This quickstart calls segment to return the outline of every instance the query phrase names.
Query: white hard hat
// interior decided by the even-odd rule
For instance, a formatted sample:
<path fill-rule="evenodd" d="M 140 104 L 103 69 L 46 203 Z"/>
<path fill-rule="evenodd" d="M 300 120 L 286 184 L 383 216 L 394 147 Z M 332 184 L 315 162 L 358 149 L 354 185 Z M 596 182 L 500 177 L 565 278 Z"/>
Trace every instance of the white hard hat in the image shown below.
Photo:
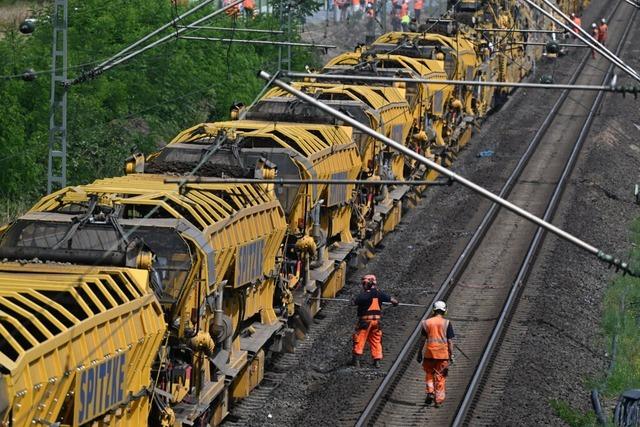
<path fill-rule="evenodd" d="M 434 303 L 433 310 L 435 311 L 439 311 L 446 312 L 447 309 L 446 304 L 444 301 L 437 301 Z"/>
<path fill-rule="evenodd" d="M 575 17 L 575 13 L 571 13 L 571 15 L 570 15 L 572 18 Z"/>
<path fill-rule="evenodd" d="M 592 23 L 592 28 L 596 28 L 597 27 L 596 23 Z"/>
<path fill-rule="evenodd" d="M 606 23 L 606 22 L 605 18 L 602 18 L 601 21 L 602 23 Z"/>

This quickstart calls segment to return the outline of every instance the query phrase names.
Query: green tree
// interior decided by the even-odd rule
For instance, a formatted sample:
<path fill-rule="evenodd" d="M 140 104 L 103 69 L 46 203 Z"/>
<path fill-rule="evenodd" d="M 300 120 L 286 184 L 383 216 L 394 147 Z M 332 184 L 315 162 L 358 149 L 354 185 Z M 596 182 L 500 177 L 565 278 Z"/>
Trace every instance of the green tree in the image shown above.
<path fill-rule="evenodd" d="M 236 100 L 249 104 L 258 93 L 264 83 L 255 76 L 259 69 L 274 70 L 277 65 L 277 47 L 268 46 L 173 39 L 93 79 L 71 87 L 68 93 L 69 114 L 68 119 L 68 175 L 70 184 L 84 183 L 96 178 L 120 174 L 123 161 L 134 149 L 148 153 L 156 150 L 185 128 L 202 121 L 226 119 L 230 105 Z M 48 134 L 50 77 L 48 72 L 40 73 L 35 81 L 29 82 L 7 77 L 21 74 L 26 69 L 47 70 L 50 66 L 52 29 L 50 19 L 52 11 L 46 8 L 38 11 L 36 32 L 26 37 L 10 29 L 0 41 L 0 93 L 0 176 L 3 184 L 0 188 L 0 197 L 37 197 L 45 192 Z M 173 18 L 176 12 L 169 1 L 146 0 L 128 1 L 69 0 L 69 79 L 79 75 Z M 277 17 L 262 15 L 247 21 L 222 15 L 212 25 L 223 27 L 277 29 L 280 25 Z M 312 52 L 296 50 L 294 56 L 294 68 L 300 69 L 308 63 L 314 66 Z M 246 33 L 207 30 L 205 34 L 212 37 L 249 38 Z M 200 15 L 213 11 L 207 8 Z"/>

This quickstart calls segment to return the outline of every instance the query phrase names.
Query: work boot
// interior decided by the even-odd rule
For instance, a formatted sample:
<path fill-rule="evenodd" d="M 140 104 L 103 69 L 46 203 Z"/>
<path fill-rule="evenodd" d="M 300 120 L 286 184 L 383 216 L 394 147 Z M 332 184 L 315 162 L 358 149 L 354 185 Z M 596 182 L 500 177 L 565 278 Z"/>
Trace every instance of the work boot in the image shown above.
<path fill-rule="evenodd" d="M 351 365 L 355 367 L 356 368 L 360 368 L 360 355 L 353 354 L 352 356 Z"/>
<path fill-rule="evenodd" d="M 434 399 L 434 394 L 432 393 L 428 393 L 426 394 L 425 403 L 426 405 L 430 405 L 433 403 Z"/>
<path fill-rule="evenodd" d="M 380 360 L 374 360 L 373 365 L 374 368 L 379 369 L 381 365 L 380 364 Z"/>

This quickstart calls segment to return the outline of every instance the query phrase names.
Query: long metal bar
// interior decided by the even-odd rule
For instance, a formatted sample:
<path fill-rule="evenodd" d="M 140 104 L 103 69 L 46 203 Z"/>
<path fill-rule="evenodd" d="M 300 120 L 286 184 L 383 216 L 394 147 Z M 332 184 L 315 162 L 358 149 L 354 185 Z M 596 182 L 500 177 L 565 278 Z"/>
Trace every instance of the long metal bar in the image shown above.
<path fill-rule="evenodd" d="M 543 228 L 538 228 L 530 245 L 498 319 L 465 394 L 452 425 L 455 427 L 463 425 L 467 414 L 471 406 L 477 388 L 489 364 L 490 359 L 501 336 L 510 314 L 511 310 L 521 291 L 522 286 L 529 277 L 536 256 L 544 240 L 545 233 Z M 596 97 L 576 143 L 564 168 L 555 190 L 544 212 L 544 219 L 548 221 L 552 220 L 558 206 L 562 194 L 577 161 L 578 156 L 587 137 L 592 123 L 604 96 L 601 91 Z M 620 42 L 616 50 L 616 54 L 620 53 L 634 21 L 636 13 L 634 10 L 633 15 L 624 31 Z M 608 80 L 614 68 L 611 63 L 603 80 Z"/>
<path fill-rule="evenodd" d="M 436 294 L 432 300 L 432 304 L 438 300 L 446 299 L 446 295 L 450 292 L 451 286 L 460 279 L 462 273 L 470 261 L 473 254 L 478 248 L 484 236 L 500 210 L 499 204 L 491 204 L 475 231 L 446 277 L 441 284 Z M 508 197 L 539 144 L 563 103 L 571 91 L 563 90 L 534 136 L 530 141 L 514 169 L 500 191 L 499 196 L 504 198 Z M 391 367 L 385 379 L 376 392 L 371 402 L 376 401 L 378 397 L 387 392 L 388 385 L 392 383 L 392 379 L 403 367 L 402 361 L 408 357 L 415 347 L 422 328 L 419 321 L 414 330 Z M 569 84 L 574 84 L 589 59 L 589 54 L 585 53 L 578 67 L 569 80 Z M 359 426 L 367 425 L 369 415 L 373 410 L 374 405 L 370 404 L 361 415 L 358 421 Z M 432 311 L 428 308 L 423 315 L 421 321 L 427 318 Z"/>
<path fill-rule="evenodd" d="M 640 3 L 637 3 L 633 1 L 629 0 L 624 0 L 624 1 L 633 6 L 636 8 L 640 9 Z"/>
<path fill-rule="evenodd" d="M 640 82 L 640 75 L 634 70 L 626 64 L 619 58 L 598 42 L 581 27 L 570 27 L 566 24 L 555 17 L 549 12 L 531 0 L 520 0 L 525 2 L 538 11 L 557 24 L 561 26 L 577 36 L 582 41 L 593 48 L 596 51 L 615 64 L 631 77 Z M 550 6 L 557 13 L 561 16 L 569 23 L 570 19 L 552 4 L 546 0 L 541 0 L 546 4 Z M 574 31 L 577 28 L 579 32 Z"/>
<path fill-rule="evenodd" d="M 96 67 L 73 80 L 67 83 L 67 85 L 71 85 L 76 84 L 98 75 L 146 51 L 151 49 L 156 46 L 191 29 L 190 27 L 197 25 L 210 19 L 226 11 L 226 10 L 241 4 L 244 0 L 237 0 L 203 17 L 198 19 L 184 28 L 180 28 L 170 34 L 155 41 L 137 50 L 126 55 L 113 60 L 108 60 L 108 63 L 101 67 L 100 66 Z"/>
<path fill-rule="evenodd" d="M 359 180 L 355 179 L 349 180 L 315 179 L 261 179 L 239 178 L 224 178 L 202 177 L 191 177 L 181 178 L 177 177 L 175 178 L 165 178 L 164 183 L 197 184 L 200 183 L 209 183 L 242 184 L 246 183 L 253 184 L 267 184 L 288 185 L 311 184 L 348 185 L 358 184 L 367 185 L 407 185 L 411 186 L 432 185 L 452 185 L 452 180 L 433 180 L 429 181 L 425 180 L 418 181 L 412 180 L 405 181 L 399 180 Z"/>
<path fill-rule="evenodd" d="M 501 29 L 495 28 L 491 29 L 487 28 L 488 29 L 479 29 L 479 31 L 484 32 L 495 32 L 518 33 L 546 33 L 559 34 L 564 33 L 564 31 L 556 30 L 529 29 Z"/>
<path fill-rule="evenodd" d="M 489 228 L 497 216 L 500 208 L 496 203 L 491 205 L 478 226 L 447 275 L 439 287 L 437 293 L 433 296 L 431 304 L 439 300 L 444 300 L 452 287 L 460 278 L 464 270 L 481 243 Z M 557 99 L 547 116 L 530 141 L 511 174 L 500 190 L 499 196 L 504 198 L 508 197 L 546 132 L 554 117 L 560 109 L 564 101 L 571 92 L 564 90 Z M 387 373 L 387 375 L 376 391 L 370 403 L 362 413 L 358 421 L 359 426 L 367 425 L 369 415 L 373 412 L 375 404 L 379 397 L 386 393 L 394 378 L 403 368 L 402 361 L 406 359 L 415 347 L 422 329 L 421 321 L 427 319 L 431 313 L 430 307 L 424 313 Z M 588 60 L 588 54 L 585 54 L 580 64 L 568 81 L 574 83 Z"/>
<path fill-rule="evenodd" d="M 123 55 L 152 37 L 158 34 L 164 30 L 174 25 L 176 21 L 180 22 L 179 21 L 201 9 L 206 6 L 214 2 L 216 0 L 206 0 L 190 9 L 178 17 L 162 26 L 148 34 L 119 52 L 110 58 L 106 60 L 97 66 L 98 69 L 117 58 Z"/>
<path fill-rule="evenodd" d="M 433 169 L 514 213 L 540 226 L 603 260 L 608 263 L 622 269 L 627 273 L 635 275 L 629 268 L 628 264 L 616 259 L 584 241 L 536 216 L 514 204 L 498 196 L 484 188 L 439 164 L 425 157 L 403 145 L 381 134 L 352 118 L 296 89 L 280 80 L 275 78 L 274 84 L 284 90 L 304 101 L 343 121 L 353 127 L 377 139 L 401 153 Z M 272 76 L 264 71 L 260 71 L 259 76 L 268 81 Z"/>
<path fill-rule="evenodd" d="M 206 37 L 202 36 L 179 36 L 180 39 L 193 40 L 207 41 L 224 42 L 228 43 L 233 42 L 233 43 L 256 44 L 264 45 L 287 46 L 312 47 L 328 49 L 336 48 L 336 45 L 328 45 L 307 43 L 293 42 L 286 42 L 263 40 L 230 39 L 228 38 Z"/>
<path fill-rule="evenodd" d="M 214 30 L 226 31 L 235 32 L 249 32 L 254 33 L 277 34 L 282 34 L 285 32 L 278 30 L 268 30 L 245 28 L 230 28 L 226 27 L 204 26 L 198 26 L 200 25 L 192 26 L 187 26 L 181 25 L 177 28 L 189 28 L 197 30 L 199 29 Z"/>
<path fill-rule="evenodd" d="M 530 88 L 572 90 L 601 91 L 616 92 L 617 88 L 610 86 L 579 85 L 563 84 L 555 84 L 503 82 L 474 81 L 458 80 L 448 80 L 396 77 L 360 76 L 303 73 L 295 72 L 285 73 L 285 76 L 295 78 L 309 78 L 323 80 L 344 80 L 370 82 L 387 82 L 391 83 L 396 82 L 416 83 L 437 84 L 479 86 L 502 87 L 513 87 Z"/>

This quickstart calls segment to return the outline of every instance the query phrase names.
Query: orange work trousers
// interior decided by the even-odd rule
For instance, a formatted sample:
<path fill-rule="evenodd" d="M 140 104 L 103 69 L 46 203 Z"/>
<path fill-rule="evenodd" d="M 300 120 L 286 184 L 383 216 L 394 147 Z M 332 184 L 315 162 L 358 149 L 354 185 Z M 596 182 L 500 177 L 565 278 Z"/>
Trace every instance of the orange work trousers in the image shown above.
<path fill-rule="evenodd" d="M 423 369 L 425 370 L 426 378 L 426 393 L 430 393 L 435 395 L 435 402 L 440 404 L 445 400 L 446 384 L 446 378 L 448 370 L 449 362 L 448 360 L 434 359 L 423 359 Z"/>
<path fill-rule="evenodd" d="M 369 320 L 367 328 L 360 329 L 358 325 L 356 326 L 356 330 L 353 336 L 353 354 L 358 355 L 363 355 L 364 351 L 365 345 L 368 342 L 370 346 L 372 356 L 374 360 L 380 360 L 383 358 L 382 345 L 382 332 L 380 328 L 380 322 L 377 320 Z"/>

